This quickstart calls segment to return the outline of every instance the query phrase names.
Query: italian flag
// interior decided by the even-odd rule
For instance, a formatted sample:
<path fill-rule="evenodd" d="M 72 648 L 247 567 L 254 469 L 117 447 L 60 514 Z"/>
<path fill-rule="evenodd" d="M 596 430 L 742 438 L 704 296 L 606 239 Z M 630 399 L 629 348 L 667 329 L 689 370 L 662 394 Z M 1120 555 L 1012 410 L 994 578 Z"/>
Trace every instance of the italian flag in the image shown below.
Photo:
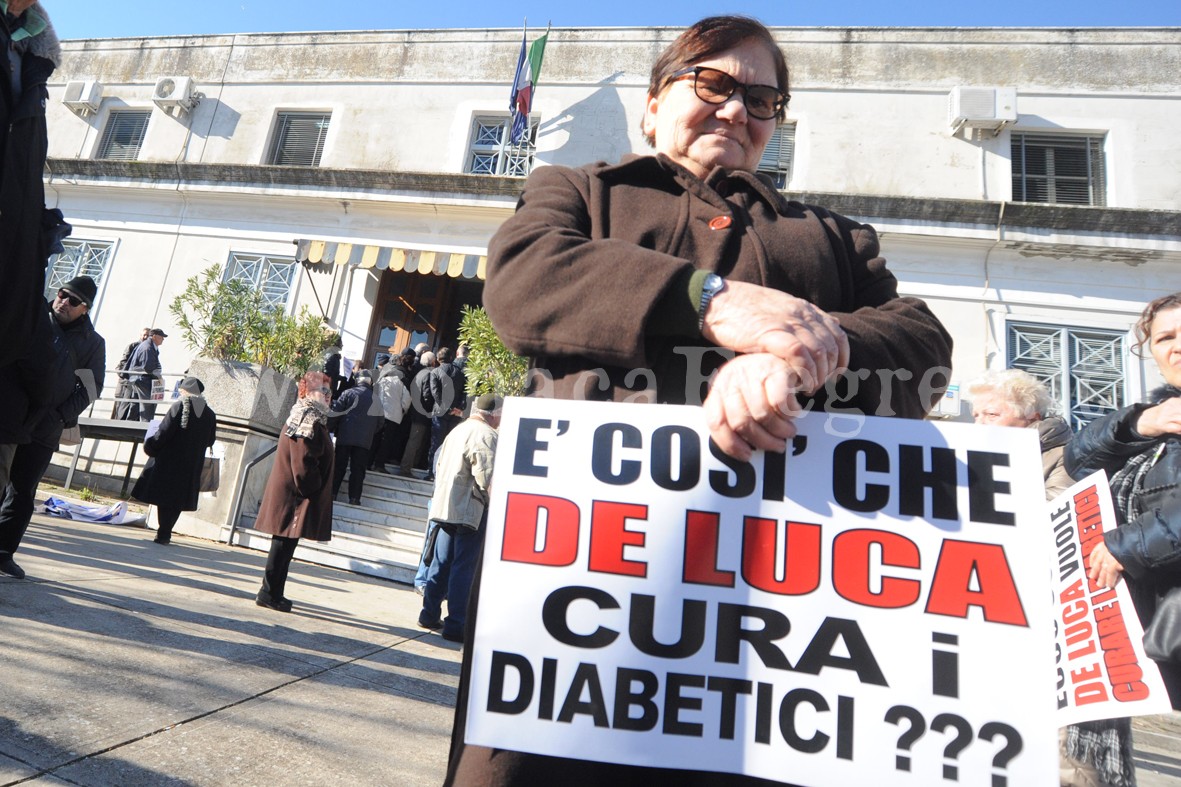
<path fill-rule="evenodd" d="M 528 133 L 529 125 L 529 116 L 532 107 L 533 97 L 539 76 L 549 31 L 548 27 L 546 32 L 529 46 L 526 55 L 526 34 L 524 30 L 510 101 L 510 109 L 513 120 L 511 134 L 511 144 L 519 144 Z"/>

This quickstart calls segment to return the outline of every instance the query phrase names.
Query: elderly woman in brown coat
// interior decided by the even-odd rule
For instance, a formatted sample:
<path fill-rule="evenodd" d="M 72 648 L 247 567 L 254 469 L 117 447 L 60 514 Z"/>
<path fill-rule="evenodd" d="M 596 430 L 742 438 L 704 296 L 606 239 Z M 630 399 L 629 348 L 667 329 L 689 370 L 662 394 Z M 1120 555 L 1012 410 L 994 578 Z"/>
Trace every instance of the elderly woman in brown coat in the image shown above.
<path fill-rule="evenodd" d="M 283 612 L 291 612 L 292 602 L 283 595 L 291 562 L 300 537 L 322 542 L 330 540 L 333 508 L 331 489 L 334 466 L 334 451 L 327 425 L 331 396 L 331 381 L 324 373 L 311 371 L 305 374 L 299 383 L 298 398 L 280 435 L 275 462 L 264 493 L 255 527 L 260 532 L 271 534 L 272 540 L 261 588 L 256 597 L 256 604 Z"/>
<path fill-rule="evenodd" d="M 950 365 L 951 337 L 922 301 L 898 295 L 897 281 L 885 265 L 874 229 L 820 207 L 790 201 L 755 170 L 789 100 L 787 62 L 769 30 L 751 18 L 728 16 L 703 19 L 681 35 L 655 60 L 640 127 L 655 154 L 573 168 L 553 165 L 532 170 L 514 213 L 490 240 L 484 304 L 497 332 L 509 349 L 532 359 L 534 393 L 558 397 L 702 405 L 711 436 L 721 451 L 744 462 L 757 450 L 783 452 L 804 408 L 921 418 L 941 396 Z M 679 787 L 752 787 L 764 780 L 669 767 L 648 769 L 499 750 L 464 744 L 470 656 L 466 654 L 447 786 L 505 787 L 675 784 Z M 469 630 L 475 617 L 476 589 L 469 606 Z"/>

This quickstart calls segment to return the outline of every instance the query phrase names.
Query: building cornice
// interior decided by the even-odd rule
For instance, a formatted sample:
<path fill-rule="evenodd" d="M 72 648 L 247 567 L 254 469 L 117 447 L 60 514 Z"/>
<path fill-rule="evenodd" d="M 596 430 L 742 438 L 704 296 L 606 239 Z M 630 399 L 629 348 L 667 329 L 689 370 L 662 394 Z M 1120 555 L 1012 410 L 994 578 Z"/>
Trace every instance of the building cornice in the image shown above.
<path fill-rule="evenodd" d="M 80 180 L 134 186 L 176 183 L 190 187 L 231 188 L 238 190 L 289 190 L 292 196 L 309 196 L 306 190 L 427 197 L 509 198 L 515 200 L 523 187 L 524 179 L 466 174 L 175 162 L 121 161 L 51 158 L 45 167 L 51 183 L 63 183 Z M 978 230 L 1027 230 L 1143 237 L 1159 240 L 1181 240 L 1181 211 L 1118 208 L 818 192 L 788 193 L 790 199 L 822 206 L 839 213 L 867 221 L 882 219 L 922 226 L 960 225 Z"/>
<path fill-rule="evenodd" d="M 476 197 L 518 197 L 524 181 L 520 178 L 448 173 L 424 173 L 400 171 L 177 162 L 126 161 L 50 158 L 45 165 L 50 182 L 77 180 L 119 182 L 127 185 L 173 183 L 189 186 L 232 187 L 238 189 L 311 189 L 333 191 Z"/>

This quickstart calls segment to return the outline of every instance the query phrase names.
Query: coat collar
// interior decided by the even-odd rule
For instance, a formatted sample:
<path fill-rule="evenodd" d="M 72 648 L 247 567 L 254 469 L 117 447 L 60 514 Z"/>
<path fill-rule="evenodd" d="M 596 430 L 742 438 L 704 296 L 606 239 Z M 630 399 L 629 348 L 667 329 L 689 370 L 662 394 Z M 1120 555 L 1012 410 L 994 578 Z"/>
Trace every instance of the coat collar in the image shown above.
<path fill-rule="evenodd" d="M 728 207 L 719 189 L 723 189 L 723 184 L 732 184 L 724 190 L 746 189 L 761 198 L 778 214 L 787 214 L 787 201 L 775 188 L 770 179 L 764 176 L 742 170 L 729 170 L 720 167 L 716 168 L 703 180 L 663 154 L 647 155 L 628 154 L 623 157 L 618 164 L 605 166 L 600 172 L 601 177 L 617 180 L 625 176 L 632 178 L 644 176 L 661 179 L 670 177 L 687 190 L 720 208 Z"/>

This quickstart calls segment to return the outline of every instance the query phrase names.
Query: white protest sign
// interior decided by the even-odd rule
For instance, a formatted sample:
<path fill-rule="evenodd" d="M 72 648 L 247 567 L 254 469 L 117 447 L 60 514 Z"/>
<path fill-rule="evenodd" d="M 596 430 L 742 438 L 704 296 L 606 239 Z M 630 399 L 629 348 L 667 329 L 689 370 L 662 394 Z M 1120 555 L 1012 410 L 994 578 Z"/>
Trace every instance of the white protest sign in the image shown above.
<path fill-rule="evenodd" d="M 505 404 L 492 492 L 471 671 L 466 740 L 471 744 L 606 762 L 736 773 L 804 785 L 865 784 L 1051 785 L 1057 782 L 1057 734 L 1052 690 L 1053 650 L 1044 493 L 1035 432 L 893 419 L 807 414 L 787 455 L 757 453 L 749 464 L 723 456 L 709 445 L 702 408 L 510 398 Z"/>
<path fill-rule="evenodd" d="M 1145 655 L 1142 641 L 1143 633 L 1125 581 L 1111 589 L 1091 583 L 1088 577 L 1091 552 L 1104 533 L 1117 525 L 1106 475 L 1100 470 L 1072 486 L 1052 501 L 1049 509 L 1055 544 L 1053 563 L 1056 643 L 1058 720 L 1061 725 L 1104 719 L 1171 712 L 1171 704 L 1156 664 Z"/>

